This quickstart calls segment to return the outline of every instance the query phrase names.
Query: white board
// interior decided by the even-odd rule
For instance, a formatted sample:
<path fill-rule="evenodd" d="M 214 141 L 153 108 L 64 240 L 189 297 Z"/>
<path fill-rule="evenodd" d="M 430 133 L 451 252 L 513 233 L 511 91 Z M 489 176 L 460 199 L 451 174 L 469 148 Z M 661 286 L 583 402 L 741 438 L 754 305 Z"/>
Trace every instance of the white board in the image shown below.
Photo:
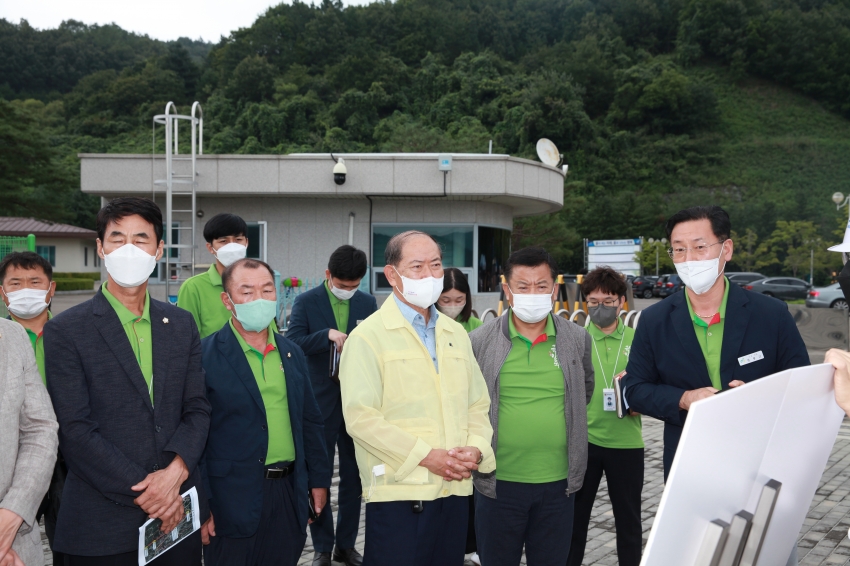
<path fill-rule="evenodd" d="M 823 364 L 786 371 L 766 377 L 692 405 L 641 562 L 641 566 L 687 566 L 693 564 L 708 525 L 714 518 L 729 522 L 739 510 L 754 511 L 763 486 L 770 478 L 781 482 L 782 486 L 758 562 L 759 566 L 784 565 L 794 546 L 835 441 L 844 414 L 834 401 L 832 365 Z"/>

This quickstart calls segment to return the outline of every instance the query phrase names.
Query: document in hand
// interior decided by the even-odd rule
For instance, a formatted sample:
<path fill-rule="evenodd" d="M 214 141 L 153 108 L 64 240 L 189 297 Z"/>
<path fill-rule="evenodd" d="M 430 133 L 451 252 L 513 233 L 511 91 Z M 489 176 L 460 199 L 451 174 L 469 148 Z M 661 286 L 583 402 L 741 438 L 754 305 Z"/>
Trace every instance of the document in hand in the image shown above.
<path fill-rule="evenodd" d="M 341 354 L 340 353 L 334 344 L 331 344 L 329 362 L 329 376 L 334 382 L 339 383 L 339 374 Z"/>
<path fill-rule="evenodd" d="M 729 541 L 744 539 L 740 548 L 748 543 L 747 527 L 736 534 L 733 518 L 741 511 L 747 511 L 734 521 L 752 514 L 759 516 L 756 510 L 766 485 L 772 480 L 781 484 L 754 564 L 762 566 L 785 565 L 794 546 L 834 444 L 844 414 L 834 400 L 832 365 L 823 364 L 784 371 L 698 402 L 691 407 L 642 560 L 641 566 L 691 566 L 702 556 L 706 534 L 712 535 L 720 522 L 729 526 Z M 753 520 L 753 533 L 761 532 L 757 520 Z"/>
<path fill-rule="evenodd" d="M 158 519 L 150 519 L 139 528 L 138 566 L 144 566 L 178 544 L 200 528 L 200 522 L 197 489 L 193 487 L 183 495 L 184 518 L 171 532 L 165 533 L 161 532 L 162 521 Z"/>

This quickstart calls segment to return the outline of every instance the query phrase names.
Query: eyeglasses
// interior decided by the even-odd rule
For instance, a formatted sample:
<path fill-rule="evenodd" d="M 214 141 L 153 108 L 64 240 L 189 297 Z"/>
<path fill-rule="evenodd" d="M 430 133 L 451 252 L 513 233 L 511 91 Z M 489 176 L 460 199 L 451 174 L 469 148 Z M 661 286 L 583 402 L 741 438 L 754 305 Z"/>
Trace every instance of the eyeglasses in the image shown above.
<path fill-rule="evenodd" d="M 714 246 L 724 244 L 727 239 L 713 244 L 699 244 L 691 248 L 679 246 L 668 248 L 667 252 L 670 258 L 676 261 L 681 261 L 685 259 L 690 251 L 692 256 L 700 260 L 708 258 L 711 252 L 710 248 Z"/>
<path fill-rule="evenodd" d="M 607 307 L 612 307 L 619 306 L 620 301 L 618 297 L 617 299 L 606 299 L 603 301 L 599 301 L 594 299 L 590 299 L 585 302 L 589 308 L 593 308 L 597 307 L 601 304 Z"/>

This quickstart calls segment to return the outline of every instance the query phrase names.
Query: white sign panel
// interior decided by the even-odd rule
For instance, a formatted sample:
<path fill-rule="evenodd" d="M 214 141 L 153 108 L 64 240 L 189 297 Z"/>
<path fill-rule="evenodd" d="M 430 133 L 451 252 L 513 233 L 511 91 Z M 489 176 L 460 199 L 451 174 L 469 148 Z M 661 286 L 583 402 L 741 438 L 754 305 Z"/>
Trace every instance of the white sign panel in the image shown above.
<path fill-rule="evenodd" d="M 587 242 L 587 266 L 589 270 L 602 266 L 608 266 L 622 273 L 636 275 L 640 274 L 640 266 L 635 259 L 636 254 L 640 251 L 640 239 L 622 239 L 618 240 L 599 240 Z"/>
<path fill-rule="evenodd" d="M 822 364 L 778 373 L 696 403 L 691 407 L 642 560 L 641 566 L 688 566 L 693 564 L 710 523 L 719 520 L 729 523 L 738 511 L 754 512 L 763 487 L 771 478 L 782 484 L 758 562 L 759 566 L 785 565 L 793 548 L 827 462 L 844 414 L 834 401 L 832 365 Z"/>
<path fill-rule="evenodd" d="M 619 246 L 640 246 L 640 239 L 624 239 L 622 240 L 600 240 L 592 241 L 588 242 L 588 247 L 596 247 Z"/>

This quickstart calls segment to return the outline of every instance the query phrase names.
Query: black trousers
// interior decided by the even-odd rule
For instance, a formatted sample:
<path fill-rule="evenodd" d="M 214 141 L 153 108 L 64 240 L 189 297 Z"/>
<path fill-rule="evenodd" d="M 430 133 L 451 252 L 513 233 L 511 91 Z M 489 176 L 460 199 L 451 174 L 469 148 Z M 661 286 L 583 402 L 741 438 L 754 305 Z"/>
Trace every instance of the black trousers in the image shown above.
<path fill-rule="evenodd" d="M 52 553 L 53 559 L 54 566 L 63 566 L 65 562 L 65 556 L 63 553 L 53 550 L 54 546 L 53 542 L 60 503 L 65 480 L 67 473 L 67 469 L 61 453 L 59 453 L 57 459 L 48 489 L 36 514 L 36 522 L 40 521 L 43 516 L 44 522 L 45 530 Z"/>
<path fill-rule="evenodd" d="M 566 566 L 581 566 L 585 550 L 588 528 L 592 509 L 603 473 L 605 474 L 615 522 L 618 562 L 619 566 L 639 566 L 642 547 L 641 498 L 644 476 L 644 449 L 620 449 L 606 448 L 589 443 L 587 469 L 582 487 L 576 494 L 575 513 L 571 548 Z"/>
<path fill-rule="evenodd" d="M 210 544 L 204 547 L 204 566 L 296 566 L 306 542 L 306 525 L 299 525 L 297 519 L 293 475 L 284 478 L 275 480 L 268 479 L 263 482 L 263 504 L 259 526 L 255 534 L 249 537 L 237 538 L 218 536 L 210 537 Z"/>
<path fill-rule="evenodd" d="M 569 552 L 575 497 L 567 495 L 568 479 L 558 481 L 539 484 L 531 484 L 496 480 L 496 499 L 482 495 L 479 491 L 475 493 L 476 515 L 476 531 L 479 557 L 485 566 L 519 566 L 524 546 L 528 566 L 560 566 Z"/>
<path fill-rule="evenodd" d="M 201 545 L 200 529 L 180 543 L 157 558 L 149 564 L 155 566 L 201 566 Z M 65 566 L 138 566 L 138 554 L 136 550 L 132 552 L 106 556 L 79 556 L 65 554 Z"/>
<path fill-rule="evenodd" d="M 336 534 L 334 530 L 334 517 L 330 502 L 324 508 L 318 520 L 313 522 L 310 526 L 313 547 L 316 552 L 331 552 L 335 545 L 342 550 L 354 548 L 359 527 L 362 489 L 355 454 L 354 442 L 346 430 L 342 414 L 341 403 L 337 402 L 335 408 L 325 420 L 325 438 L 330 469 L 333 469 L 335 453 L 338 449 L 339 469 L 338 509 L 336 520 Z"/>
<path fill-rule="evenodd" d="M 366 503 L 364 566 L 396 566 L 403 563 L 412 566 L 463 566 L 468 514 L 468 497 L 458 496 L 449 496 L 431 501 L 424 501 L 422 513 L 413 513 L 411 501 Z"/>
<path fill-rule="evenodd" d="M 469 513 L 466 542 L 465 553 L 468 554 L 477 552 L 477 542 L 475 532 L 475 510 L 474 495 L 468 496 L 469 504 Z"/>

